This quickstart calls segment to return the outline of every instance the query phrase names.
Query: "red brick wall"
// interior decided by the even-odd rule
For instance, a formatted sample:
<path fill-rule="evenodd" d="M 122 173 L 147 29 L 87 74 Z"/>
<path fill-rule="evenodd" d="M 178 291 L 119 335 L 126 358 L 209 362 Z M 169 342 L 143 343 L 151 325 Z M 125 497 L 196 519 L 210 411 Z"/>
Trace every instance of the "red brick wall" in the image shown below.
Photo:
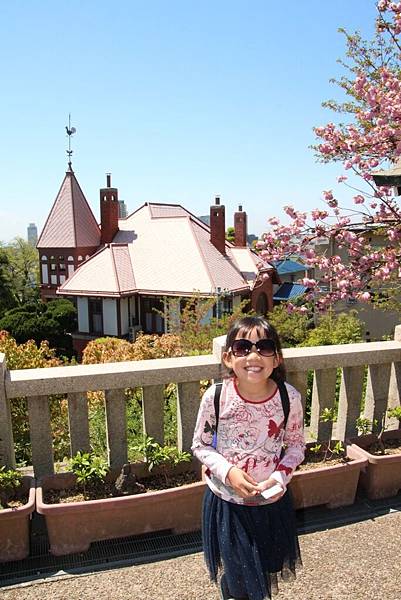
<path fill-rule="evenodd" d="M 234 222 L 235 246 L 242 247 L 246 247 L 247 243 L 247 217 L 246 213 L 239 209 L 234 215 Z"/>
<path fill-rule="evenodd" d="M 211 235 L 210 240 L 213 245 L 223 254 L 225 254 L 225 207 L 217 203 L 215 205 L 210 207 L 210 223 Z"/>
<path fill-rule="evenodd" d="M 101 244 L 111 243 L 118 230 L 118 212 L 119 208 L 118 201 L 118 190 L 115 188 L 105 188 L 100 190 L 100 204 L 101 226 Z"/>

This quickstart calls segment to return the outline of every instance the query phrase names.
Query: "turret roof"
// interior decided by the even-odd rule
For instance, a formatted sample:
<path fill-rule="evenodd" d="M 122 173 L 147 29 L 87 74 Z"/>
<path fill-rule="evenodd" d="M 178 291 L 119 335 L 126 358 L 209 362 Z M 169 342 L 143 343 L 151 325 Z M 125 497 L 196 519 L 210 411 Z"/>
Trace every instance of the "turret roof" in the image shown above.
<path fill-rule="evenodd" d="M 81 189 L 73 171 L 69 170 L 66 174 L 40 236 L 37 244 L 37 248 L 75 248 L 96 247 L 100 245 L 100 228 Z"/>

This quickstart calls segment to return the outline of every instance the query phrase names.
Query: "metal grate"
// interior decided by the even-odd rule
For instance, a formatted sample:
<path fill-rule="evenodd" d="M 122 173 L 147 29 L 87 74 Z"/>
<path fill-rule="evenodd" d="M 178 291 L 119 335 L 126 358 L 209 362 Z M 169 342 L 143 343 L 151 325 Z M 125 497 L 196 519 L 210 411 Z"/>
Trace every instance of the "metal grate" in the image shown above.
<path fill-rule="evenodd" d="M 66 573 L 74 574 L 106 568 L 161 560 L 198 552 L 203 549 L 200 531 L 184 534 L 175 534 L 170 531 L 164 531 L 146 535 L 122 538 L 92 543 L 87 552 L 56 557 L 49 553 L 46 528 L 42 516 L 35 514 L 32 521 L 31 534 L 31 549 L 30 556 L 24 560 L 0 564 L 0 586 L 13 585 L 38 578 Z M 298 533 L 303 534 L 335 527 L 378 517 L 393 511 L 401 511 L 401 492 L 395 498 L 373 501 L 360 497 L 352 506 L 335 509 L 328 509 L 321 506 L 297 511 Z"/>

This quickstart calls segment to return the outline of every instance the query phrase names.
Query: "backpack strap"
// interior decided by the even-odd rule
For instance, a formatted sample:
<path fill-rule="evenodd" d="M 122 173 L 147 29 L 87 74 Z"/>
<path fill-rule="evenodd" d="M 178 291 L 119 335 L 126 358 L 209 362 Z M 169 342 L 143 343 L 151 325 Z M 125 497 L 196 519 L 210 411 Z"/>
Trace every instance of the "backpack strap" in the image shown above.
<path fill-rule="evenodd" d="M 219 417 L 220 407 L 220 399 L 222 388 L 222 382 L 215 383 L 214 404 L 215 413 L 216 421 L 215 428 L 213 434 L 213 438 L 212 445 L 215 449 L 217 446 L 217 433 Z"/>
<path fill-rule="evenodd" d="M 286 428 L 289 414 L 290 410 L 290 404 L 288 392 L 287 388 L 284 381 L 280 380 L 276 381 L 280 394 L 284 416 L 284 422 L 283 427 L 285 431 Z"/>

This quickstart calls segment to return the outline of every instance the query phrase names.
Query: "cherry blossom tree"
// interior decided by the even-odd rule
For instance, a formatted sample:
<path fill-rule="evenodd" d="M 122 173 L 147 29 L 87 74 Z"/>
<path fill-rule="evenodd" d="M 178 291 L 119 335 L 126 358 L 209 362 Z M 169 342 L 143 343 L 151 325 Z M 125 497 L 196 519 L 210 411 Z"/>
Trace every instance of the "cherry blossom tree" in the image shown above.
<path fill-rule="evenodd" d="M 401 47 L 399 37 L 401 30 L 401 2 L 377 1 L 376 32 L 374 38 L 366 43 L 358 33 L 350 34 L 343 30 L 346 40 L 346 60 L 340 61 L 346 74 L 338 80 L 333 80 L 346 94 L 346 102 L 327 101 L 323 104 L 345 120 L 314 128 L 318 143 L 314 147 L 318 160 L 325 162 L 339 161 L 343 166 L 344 172 L 337 181 L 353 191 L 353 208 L 346 209 L 330 189 L 323 191 L 324 207 L 315 209 L 309 214 L 296 210 L 291 206 L 283 207 L 289 219 L 289 224 L 283 224 L 275 217 L 269 219 L 270 229 L 261 238 L 257 245 L 264 259 L 277 260 L 293 255 L 301 255 L 309 267 L 320 275 L 314 279 L 304 278 L 303 283 L 310 289 L 309 298 L 313 298 L 317 308 L 323 310 L 337 301 L 352 298 L 362 301 L 374 300 L 376 290 L 385 285 L 389 289 L 400 288 L 401 228 L 401 209 L 392 187 L 376 186 L 373 177 L 378 170 L 393 167 L 401 155 Z M 332 251 L 322 252 L 318 242 L 323 240 Z M 385 243 L 377 245 L 378 235 L 384 236 Z"/>

